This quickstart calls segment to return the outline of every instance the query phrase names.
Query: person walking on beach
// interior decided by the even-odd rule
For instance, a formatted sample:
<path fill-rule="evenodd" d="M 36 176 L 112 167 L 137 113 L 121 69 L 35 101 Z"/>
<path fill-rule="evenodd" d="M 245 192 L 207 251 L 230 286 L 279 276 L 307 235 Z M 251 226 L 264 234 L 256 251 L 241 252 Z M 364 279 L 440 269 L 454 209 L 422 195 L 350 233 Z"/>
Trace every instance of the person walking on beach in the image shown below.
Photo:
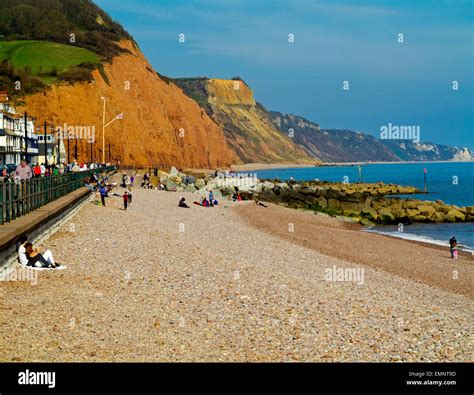
<path fill-rule="evenodd" d="M 124 209 L 126 212 L 128 205 L 129 199 L 129 195 L 127 191 L 126 190 L 123 196 Z"/>
<path fill-rule="evenodd" d="M 454 235 L 449 241 L 450 247 L 451 258 L 455 259 L 455 253 L 454 253 L 456 248 L 457 248 L 457 241 Z M 456 260 L 457 258 L 457 250 L 456 251 Z"/>
<path fill-rule="evenodd" d="M 105 208 L 106 204 L 105 203 L 105 198 L 107 195 L 107 190 L 105 186 L 105 185 L 102 184 L 99 190 L 100 195 L 102 204 Z"/>

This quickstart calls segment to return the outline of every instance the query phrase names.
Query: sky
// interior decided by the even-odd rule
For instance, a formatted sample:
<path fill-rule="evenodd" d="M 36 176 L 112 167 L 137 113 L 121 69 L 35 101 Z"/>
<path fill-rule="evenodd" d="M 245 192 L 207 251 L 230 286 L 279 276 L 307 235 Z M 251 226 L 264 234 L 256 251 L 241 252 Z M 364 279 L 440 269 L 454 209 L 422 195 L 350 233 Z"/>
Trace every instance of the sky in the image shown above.
<path fill-rule="evenodd" d="M 251 87 L 257 100 L 270 110 L 302 116 L 328 129 L 344 129 L 364 132 L 379 137 L 383 125 L 420 126 L 420 140 L 474 149 L 474 2 L 469 0 L 198 0 L 96 0 L 94 1 L 128 30 L 158 73 L 171 77 L 193 77 L 200 76 L 229 79 L 238 75 Z M 184 34 L 184 42 L 179 42 L 180 34 Z M 344 89 L 344 81 L 348 81 L 348 89 Z"/>

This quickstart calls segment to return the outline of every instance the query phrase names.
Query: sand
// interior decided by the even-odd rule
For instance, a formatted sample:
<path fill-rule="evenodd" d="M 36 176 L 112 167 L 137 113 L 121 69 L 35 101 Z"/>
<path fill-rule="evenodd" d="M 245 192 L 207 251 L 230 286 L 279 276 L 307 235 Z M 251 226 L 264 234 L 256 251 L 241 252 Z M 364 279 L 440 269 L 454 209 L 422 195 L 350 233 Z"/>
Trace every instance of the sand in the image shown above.
<path fill-rule="evenodd" d="M 176 207 L 181 194 L 191 203 L 195 195 L 135 189 L 131 208 L 124 213 L 119 197 L 109 199 L 106 208 L 89 203 L 43 246 L 54 251 L 58 260 L 68 266 L 67 270 L 41 273 L 36 287 L 26 282 L 0 282 L 0 361 L 468 361 L 472 360 L 472 324 L 472 261 L 463 259 L 455 264 L 445 256 L 447 252 L 381 236 L 361 233 L 334 220 L 275 206 L 266 209 L 249 202 L 227 202 L 215 208 L 192 206 L 189 210 Z M 364 281 L 328 281 L 327 271 L 334 269 L 359 269 Z M 459 281 L 447 279 L 454 267 L 459 270 Z M 294 232 L 288 232 L 293 223 Z"/>

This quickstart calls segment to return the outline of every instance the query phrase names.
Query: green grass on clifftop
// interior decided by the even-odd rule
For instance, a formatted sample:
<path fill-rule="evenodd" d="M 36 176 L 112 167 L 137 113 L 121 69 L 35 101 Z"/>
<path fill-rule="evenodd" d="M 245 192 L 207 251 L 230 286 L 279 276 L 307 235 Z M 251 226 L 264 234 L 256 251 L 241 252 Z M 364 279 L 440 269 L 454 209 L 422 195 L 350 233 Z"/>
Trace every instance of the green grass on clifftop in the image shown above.
<path fill-rule="evenodd" d="M 29 69 L 31 74 L 40 77 L 44 80 L 50 80 L 44 82 L 52 82 L 48 75 L 55 71 L 59 74 L 63 73 L 69 70 L 73 67 L 85 63 L 91 63 L 97 65 L 100 63 L 99 57 L 94 53 L 85 49 L 62 44 L 43 41 L 2 41 L 0 44 L 0 61 L 8 60 L 16 69 Z"/>

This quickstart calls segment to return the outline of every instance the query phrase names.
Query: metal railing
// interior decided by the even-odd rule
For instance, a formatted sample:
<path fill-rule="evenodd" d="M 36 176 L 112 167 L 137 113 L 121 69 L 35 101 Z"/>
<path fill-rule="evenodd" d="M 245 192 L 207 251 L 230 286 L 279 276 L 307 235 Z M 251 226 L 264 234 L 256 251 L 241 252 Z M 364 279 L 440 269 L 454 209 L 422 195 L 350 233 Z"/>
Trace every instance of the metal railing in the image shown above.
<path fill-rule="evenodd" d="M 90 177 L 95 173 L 111 172 L 115 170 L 115 166 L 110 166 L 97 169 L 65 174 L 56 176 L 50 176 L 39 178 L 34 178 L 17 182 L 9 179 L 4 181 L 0 178 L 0 225 L 8 223 L 64 196 L 84 186 L 86 179 Z"/>

